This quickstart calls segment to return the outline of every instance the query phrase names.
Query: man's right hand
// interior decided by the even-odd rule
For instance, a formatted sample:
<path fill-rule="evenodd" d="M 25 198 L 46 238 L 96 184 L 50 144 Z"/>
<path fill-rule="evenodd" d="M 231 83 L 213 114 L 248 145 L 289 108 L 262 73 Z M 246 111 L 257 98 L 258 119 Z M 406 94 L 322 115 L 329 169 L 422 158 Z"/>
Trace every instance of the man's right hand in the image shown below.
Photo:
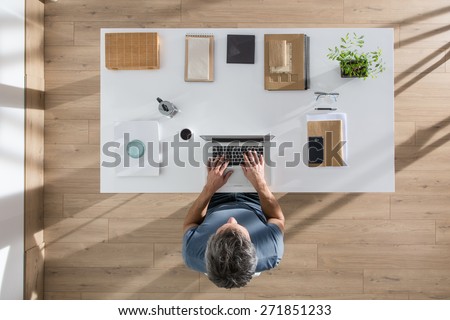
<path fill-rule="evenodd" d="M 264 159 L 262 155 L 257 155 L 255 151 L 244 154 L 244 164 L 241 166 L 244 174 L 258 193 L 261 203 L 261 207 L 263 212 L 266 217 L 268 222 L 277 225 L 282 232 L 284 232 L 285 224 L 284 216 L 278 202 L 270 190 L 264 178 Z"/>
<path fill-rule="evenodd" d="M 250 151 L 244 154 L 244 164 L 240 165 L 246 177 L 256 190 L 266 185 L 266 182 L 264 176 L 264 159 L 262 155 L 258 155 L 255 151 Z"/>

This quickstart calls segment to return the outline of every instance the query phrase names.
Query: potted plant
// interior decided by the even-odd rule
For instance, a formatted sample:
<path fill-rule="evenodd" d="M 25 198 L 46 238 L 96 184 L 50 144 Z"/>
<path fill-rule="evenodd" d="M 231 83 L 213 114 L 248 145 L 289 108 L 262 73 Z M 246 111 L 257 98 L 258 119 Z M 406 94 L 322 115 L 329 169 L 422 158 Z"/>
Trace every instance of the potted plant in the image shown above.
<path fill-rule="evenodd" d="M 364 35 L 359 36 L 354 32 L 352 38 L 348 32 L 345 37 L 341 37 L 341 43 L 339 47 L 329 48 L 329 52 L 326 56 L 331 60 L 340 62 L 341 77 L 346 78 L 362 78 L 366 79 L 367 77 L 376 78 L 378 74 L 385 70 L 385 64 L 381 56 L 382 52 L 379 48 L 375 51 L 365 52 L 361 50 L 364 45 Z"/>

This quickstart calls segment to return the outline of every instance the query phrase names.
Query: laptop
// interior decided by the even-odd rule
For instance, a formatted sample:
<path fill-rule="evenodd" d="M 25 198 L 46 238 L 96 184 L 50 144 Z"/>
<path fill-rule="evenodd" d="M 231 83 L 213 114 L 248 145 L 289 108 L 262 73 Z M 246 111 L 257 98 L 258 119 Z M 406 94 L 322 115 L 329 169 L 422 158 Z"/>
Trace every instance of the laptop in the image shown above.
<path fill-rule="evenodd" d="M 230 170 L 234 171 L 228 181 L 218 192 L 235 192 L 238 190 L 244 192 L 255 192 L 254 188 L 245 176 L 241 167 L 240 164 L 244 162 L 243 153 L 249 151 L 256 151 L 258 155 L 262 154 L 265 160 L 265 170 L 264 174 L 266 182 L 270 187 L 271 181 L 271 171 L 268 165 L 270 158 L 270 146 L 269 142 L 274 137 L 269 134 L 264 135 L 206 135 L 201 136 L 207 143 L 204 149 L 204 160 L 213 159 L 223 154 L 229 162 L 226 172 Z"/>

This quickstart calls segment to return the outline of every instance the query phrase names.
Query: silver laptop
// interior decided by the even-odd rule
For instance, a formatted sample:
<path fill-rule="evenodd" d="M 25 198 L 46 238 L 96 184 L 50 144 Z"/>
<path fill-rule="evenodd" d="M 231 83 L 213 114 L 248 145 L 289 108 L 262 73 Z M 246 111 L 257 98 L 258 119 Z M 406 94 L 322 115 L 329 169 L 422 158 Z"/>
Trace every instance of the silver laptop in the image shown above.
<path fill-rule="evenodd" d="M 240 164 L 244 162 L 243 153 L 251 150 L 263 155 L 265 160 L 265 180 L 270 187 L 271 181 L 271 172 L 270 167 L 266 164 L 270 163 L 270 152 L 269 154 L 270 146 L 269 142 L 274 137 L 267 133 L 266 135 L 213 135 L 201 136 L 204 140 L 208 142 L 204 149 L 204 159 L 212 159 L 223 154 L 230 161 L 227 170 L 233 170 L 233 173 L 224 187 L 219 190 L 220 192 L 235 191 L 254 192 L 253 187 L 244 175 Z"/>

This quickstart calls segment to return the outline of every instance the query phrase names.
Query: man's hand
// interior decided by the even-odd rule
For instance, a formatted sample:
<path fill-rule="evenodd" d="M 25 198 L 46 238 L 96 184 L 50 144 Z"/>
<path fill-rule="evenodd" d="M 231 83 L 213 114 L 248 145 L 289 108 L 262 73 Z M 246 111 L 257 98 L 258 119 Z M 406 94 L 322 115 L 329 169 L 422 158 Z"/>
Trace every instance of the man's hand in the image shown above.
<path fill-rule="evenodd" d="M 208 173 L 207 180 L 205 187 L 211 194 L 213 194 L 224 185 L 225 185 L 231 175 L 234 172 L 231 170 L 225 173 L 225 171 L 229 163 L 230 162 L 225 160 L 224 156 L 221 156 L 209 161 L 207 171 L 208 169 Z"/>
<path fill-rule="evenodd" d="M 264 176 L 264 159 L 262 155 L 258 155 L 255 151 L 250 151 L 244 154 L 244 164 L 241 165 L 243 172 L 246 177 L 257 191 L 266 184 Z"/>
<path fill-rule="evenodd" d="M 264 178 L 264 159 L 262 155 L 259 155 L 254 151 L 244 154 L 244 164 L 241 166 L 244 172 L 244 174 L 251 183 L 257 192 L 260 198 L 262 211 L 266 217 L 268 222 L 277 225 L 282 232 L 284 232 L 284 225 L 285 221 L 283 213 L 278 202 L 270 190 Z"/>

